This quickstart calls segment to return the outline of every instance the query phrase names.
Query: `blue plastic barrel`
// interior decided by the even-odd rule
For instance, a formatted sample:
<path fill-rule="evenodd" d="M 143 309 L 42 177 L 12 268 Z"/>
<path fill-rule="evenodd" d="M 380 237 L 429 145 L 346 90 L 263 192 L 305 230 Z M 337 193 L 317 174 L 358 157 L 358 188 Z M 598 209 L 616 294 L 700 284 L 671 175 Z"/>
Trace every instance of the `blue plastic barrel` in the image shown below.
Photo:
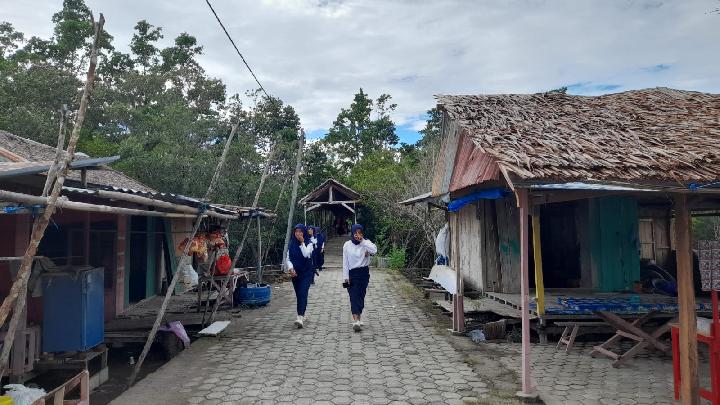
<path fill-rule="evenodd" d="M 271 301 L 271 287 L 266 284 L 249 284 L 245 287 L 239 288 L 239 304 L 255 306 L 263 306 L 267 304 Z"/>

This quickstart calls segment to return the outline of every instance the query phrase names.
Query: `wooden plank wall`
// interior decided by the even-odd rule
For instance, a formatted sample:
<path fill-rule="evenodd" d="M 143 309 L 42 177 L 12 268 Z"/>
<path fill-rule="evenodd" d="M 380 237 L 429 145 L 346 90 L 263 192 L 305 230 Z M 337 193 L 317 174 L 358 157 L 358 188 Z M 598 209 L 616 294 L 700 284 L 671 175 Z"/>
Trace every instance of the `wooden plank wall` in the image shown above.
<path fill-rule="evenodd" d="M 477 217 L 480 224 L 480 239 L 479 244 L 483 275 L 483 284 L 486 291 L 500 291 L 501 281 L 502 276 L 501 273 L 497 226 L 496 205 L 495 201 L 482 200 L 478 203 L 477 210 Z"/>
<path fill-rule="evenodd" d="M 481 239 L 481 225 L 477 216 L 478 210 L 476 204 L 469 204 L 462 208 L 457 214 L 458 218 L 457 222 L 459 229 L 459 233 L 460 237 L 458 242 L 459 264 L 463 280 L 472 288 L 480 290 L 484 289 L 482 258 L 482 253 L 480 245 Z"/>
<path fill-rule="evenodd" d="M 442 124 L 442 137 L 443 141 L 439 157 L 436 164 L 432 188 L 432 195 L 437 196 L 448 192 L 455 163 L 455 159 L 459 141 L 459 127 L 455 121 L 450 119 L 444 112 Z"/>
<path fill-rule="evenodd" d="M 640 222 L 639 225 L 639 234 L 641 249 L 641 258 L 653 259 L 660 267 L 667 268 L 668 264 L 668 259 L 671 249 L 671 218 L 670 213 L 666 208 L 646 207 L 640 206 L 639 211 Z"/>
<path fill-rule="evenodd" d="M 501 271 L 500 292 L 507 293 L 520 293 L 520 254 L 519 231 L 519 210 L 514 198 L 499 199 L 495 201 L 496 207 L 498 238 L 498 245 Z"/>

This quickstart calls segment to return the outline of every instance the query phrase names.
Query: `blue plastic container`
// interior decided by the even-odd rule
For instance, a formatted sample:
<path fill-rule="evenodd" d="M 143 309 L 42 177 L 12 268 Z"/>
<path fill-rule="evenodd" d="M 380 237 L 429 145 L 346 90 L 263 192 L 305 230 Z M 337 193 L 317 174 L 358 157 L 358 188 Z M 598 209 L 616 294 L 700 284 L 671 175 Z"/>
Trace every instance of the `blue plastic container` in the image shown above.
<path fill-rule="evenodd" d="M 243 287 L 239 289 L 239 303 L 243 305 L 263 306 L 268 304 L 271 300 L 271 287 L 266 284 L 248 284 L 247 287 Z"/>
<path fill-rule="evenodd" d="M 42 346 L 44 352 L 59 352 L 86 351 L 101 343 L 104 339 L 104 268 L 96 268 L 76 274 L 63 273 L 43 275 L 43 315 Z"/>

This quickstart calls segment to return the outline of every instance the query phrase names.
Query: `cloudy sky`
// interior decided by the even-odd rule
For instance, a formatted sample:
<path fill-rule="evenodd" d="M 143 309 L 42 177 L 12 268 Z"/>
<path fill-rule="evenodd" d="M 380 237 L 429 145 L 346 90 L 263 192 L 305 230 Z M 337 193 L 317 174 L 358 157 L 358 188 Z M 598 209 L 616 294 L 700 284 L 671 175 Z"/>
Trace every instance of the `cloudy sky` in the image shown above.
<path fill-rule="evenodd" d="M 403 142 L 418 140 L 417 130 L 424 125 L 424 112 L 434 105 L 433 94 L 536 92 L 566 86 L 575 94 L 596 94 L 648 87 L 663 86 L 720 93 L 720 14 L 711 12 L 720 7 L 719 0 L 431 0 L 210 0 L 267 90 L 295 107 L 311 137 L 323 136 L 341 107 L 347 106 L 360 86 L 373 97 L 389 92 L 398 106 L 395 117 Z M 254 88 L 254 83 L 217 24 L 203 0 L 85 0 L 93 11 L 105 13 L 107 30 L 115 37 L 115 46 L 126 51 L 136 21 L 143 19 L 163 28 L 165 45 L 183 31 L 195 35 L 205 48 L 201 63 L 211 74 L 224 80 L 231 94 Z M 48 38 L 52 33 L 51 15 L 61 7 L 61 0 L 0 0 L 0 19 L 12 22 L 19 31 Z"/>

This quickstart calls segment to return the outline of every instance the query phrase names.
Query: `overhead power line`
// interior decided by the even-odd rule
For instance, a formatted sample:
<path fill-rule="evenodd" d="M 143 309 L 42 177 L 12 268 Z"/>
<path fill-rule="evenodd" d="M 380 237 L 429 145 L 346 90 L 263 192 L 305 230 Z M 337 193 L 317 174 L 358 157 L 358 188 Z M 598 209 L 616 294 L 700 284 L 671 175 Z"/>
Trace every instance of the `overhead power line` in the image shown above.
<path fill-rule="evenodd" d="M 273 99 L 267 92 L 251 68 L 236 44 L 219 17 L 209 0 L 205 0 L 210 9 L 227 37 L 231 43 L 235 50 L 242 60 L 244 64 L 262 91 L 271 103 Z"/>

